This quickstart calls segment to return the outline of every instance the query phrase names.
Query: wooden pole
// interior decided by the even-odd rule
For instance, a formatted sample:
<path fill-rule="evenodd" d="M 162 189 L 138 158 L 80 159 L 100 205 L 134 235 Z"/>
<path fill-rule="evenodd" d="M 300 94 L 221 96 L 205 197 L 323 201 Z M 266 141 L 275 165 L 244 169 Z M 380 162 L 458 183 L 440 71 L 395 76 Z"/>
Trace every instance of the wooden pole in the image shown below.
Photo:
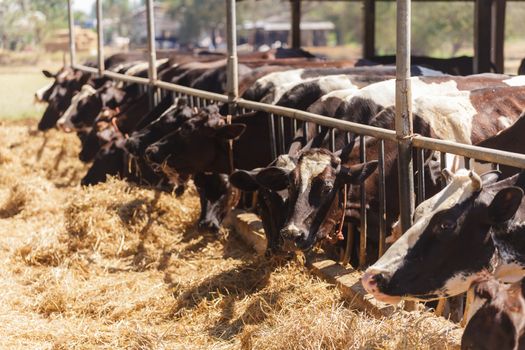
<path fill-rule="evenodd" d="M 491 36 L 492 46 L 491 59 L 495 66 L 497 73 L 504 73 L 504 48 L 505 28 L 506 6 L 506 0 L 493 0 L 492 9 L 492 18 L 491 25 L 492 23 Z"/>
<path fill-rule="evenodd" d="M 375 17 L 376 11 L 375 0 L 364 0 L 363 7 L 364 22 L 363 35 L 363 58 L 372 58 L 375 54 Z"/>
<path fill-rule="evenodd" d="M 489 72 L 491 69 L 491 38 L 492 0 L 475 0 L 475 7 L 474 32 L 474 47 L 475 51 L 474 58 L 474 64 L 473 69 L 474 73 L 478 73 Z"/>
<path fill-rule="evenodd" d="M 292 22 L 291 29 L 291 47 L 297 49 L 301 48 L 301 32 L 300 28 L 301 16 L 301 0 L 291 0 L 291 18 Z"/>

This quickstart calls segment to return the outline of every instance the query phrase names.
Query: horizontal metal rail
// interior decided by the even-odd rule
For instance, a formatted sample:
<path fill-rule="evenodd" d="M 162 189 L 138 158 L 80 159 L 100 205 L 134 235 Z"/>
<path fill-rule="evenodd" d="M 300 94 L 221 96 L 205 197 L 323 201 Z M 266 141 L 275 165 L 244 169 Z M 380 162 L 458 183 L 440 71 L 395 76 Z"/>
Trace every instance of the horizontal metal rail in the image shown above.
<path fill-rule="evenodd" d="M 370 136 L 389 141 L 397 141 L 395 131 L 342 120 L 294 109 L 247 100 L 240 98 L 234 102 L 238 107 L 260 111 L 320 125 L 366 136 Z M 454 154 L 483 161 L 521 168 L 525 169 L 525 154 L 516 153 L 486 148 L 444 140 L 414 135 L 411 141 L 414 147 Z M 228 103 L 228 96 L 191 88 L 162 81 L 156 80 L 153 86 L 163 89 L 224 103 Z M 147 85 L 151 85 L 148 78 L 135 77 L 104 70 L 103 75 L 118 80 Z M 98 69 L 76 64 L 74 68 L 91 73 L 98 73 Z"/>

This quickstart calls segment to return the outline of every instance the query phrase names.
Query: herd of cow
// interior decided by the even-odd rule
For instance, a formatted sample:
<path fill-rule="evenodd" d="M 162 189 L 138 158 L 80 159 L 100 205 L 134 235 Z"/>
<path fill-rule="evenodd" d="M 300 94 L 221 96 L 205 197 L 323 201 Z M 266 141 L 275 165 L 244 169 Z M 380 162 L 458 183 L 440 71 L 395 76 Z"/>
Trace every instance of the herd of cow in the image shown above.
<path fill-rule="evenodd" d="M 430 198 L 418 205 L 414 215 L 414 225 L 402 235 L 396 233 L 399 203 L 396 143 L 385 141 L 383 169 L 386 189 L 386 226 L 393 231 L 388 241 L 393 243 L 380 259 L 373 262 L 378 250 L 380 199 L 378 164 L 380 139 L 335 130 L 333 135 L 327 128 L 285 119 L 280 141 L 287 152 L 274 159 L 269 136 L 272 129 L 268 113 L 252 111 L 227 115 L 228 105 L 194 105 L 187 99 L 164 92 L 153 110 L 149 108 L 147 91 L 138 84 L 124 83 L 65 66 L 58 73 L 43 72 L 53 82 L 35 93 L 36 100 L 49 103 L 37 128 L 43 131 L 56 127 L 66 132 L 76 132 L 82 144 L 79 160 L 92 163 L 81 184 L 91 185 L 105 180 L 107 175 L 115 175 L 132 182 L 181 195 L 189 179 L 193 179 L 201 201 L 200 229 L 218 230 L 229 211 L 240 203 L 241 193 L 253 193 L 254 209 L 261 217 L 268 242 L 268 255 L 290 250 L 308 250 L 318 243 L 344 244 L 347 239 L 354 239 L 352 261 L 356 263 L 359 234 L 350 235 L 345 229 L 350 225 L 358 233 L 361 219 L 360 208 L 365 204 L 369 239 L 366 247 L 369 266 L 361 280 L 365 289 L 379 300 L 396 303 L 401 299 L 429 300 L 457 295 L 470 289 L 475 294 L 463 340 L 463 347 L 470 349 L 525 349 L 525 231 L 525 173 L 506 167 L 480 175 L 460 168 L 459 162 L 448 162 L 449 168 L 441 171 L 439 153 L 424 151 L 425 191 Z M 244 99 L 298 109 L 330 117 L 394 130 L 395 68 L 366 61 L 324 61 L 301 50 L 281 50 L 245 55 L 239 58 L 239 92 Z M 448 60 L 415 58 L 411 77 L 414 132 L 425 136 L 523 153 L 525 145 L 520 137 L 525 129 L 525 77 L 496 74 L 469 74 L 472 61 L 467 58 Z M 159 80 L 217 93 L 226 93 L 226 58 L 214 53 L 185 54 L 160 52 L 157 67 Z M 103 62 L 109 71 L 147 78 L 148 67 L 143 52 L 112 55 Z M 361 162 L 363 152 L 368 161 Z M 363 185 L 366 198 L 361 197 Z"/>

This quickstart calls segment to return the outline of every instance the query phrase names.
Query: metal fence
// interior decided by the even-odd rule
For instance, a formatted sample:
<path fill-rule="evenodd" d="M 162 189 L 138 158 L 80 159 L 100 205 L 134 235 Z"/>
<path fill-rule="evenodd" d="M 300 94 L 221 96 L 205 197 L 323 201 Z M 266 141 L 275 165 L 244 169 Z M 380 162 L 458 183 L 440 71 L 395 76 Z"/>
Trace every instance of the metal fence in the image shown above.
<path fill-rule="evenodd" d="M 386 224 L 385 153 L 385 142 L 396 142 L 398 147 L 400 214 L 403 232 L 410 227 L 414 204 L 413 200 L 414 186 L 412 152 L 417 149 L 416 165 L 417 203 L 425 199 L 423 155 L 424 150 L 437 151 L 441 152 L 441 168 L 445 167 L 445 154 L 450 153 L 465 157 L 467 165 L 469 159 L 474 159 L 521 168 L 525 168 L 525 155 L 491 149 L 415 135 L 412 130 L 409 71 L 410 63 L 410 0 L 397 0 L 398 17 L 397 32 L 398 36 L 396 94 L 396 131 L 336 119 L 299 110 L 242 99 L 238 95 L 235 0 L 225 0 L 227 11 L 227 66 L 227 95 L 213 93 L 157 80 L 154 29 L 153 0 L 146 0 L 147 17 L 149 76 L 144 78 L 125 75 L 106 70 L 104 64 L 102 16 L 102 0 L 97 0 L 98 68 L 93 68 L 78 64 L 75 60 L 74 25 L 71 7 L 72 0 L 68 0 L 71 65 L 77 69 L 126 82 L 146 85 L 149 90 L 151 107 L 156 102 L 159 91 L 172 91 L 176 97 L 186 96 L 191 106 L 202 107 L 212 103 L 225 103 L 229 105 L 230 113 L 252 111 L 265 112 L 269 114 L 270 144 L 272 155 L 276 156 L 286 152 L 284 121 L 289 118 L 295 129 L 302 126 L 305 133 L 310 123 L 330 129 L 330 145 L 334 149 L 334 131 L 358 134 L 363 146 L 364 137 L 369 136 L 379 139 L 378 147 L 379 195 L 379 256 L 384 253 L 387 230 Z M 359 265 L 364 266 L 366 259 L 367 237 L 366 204 L 366 194 L 363 186 L 361 190 L 361 218 L 359 254 Z M 348 245 L 341 262 L 348 263 L 350 249 Z M 366 148 L 362 146 L 360 156 L 362 162 L 366 161 Z M 353 243 L 348 238 L 347 245 Z"/>

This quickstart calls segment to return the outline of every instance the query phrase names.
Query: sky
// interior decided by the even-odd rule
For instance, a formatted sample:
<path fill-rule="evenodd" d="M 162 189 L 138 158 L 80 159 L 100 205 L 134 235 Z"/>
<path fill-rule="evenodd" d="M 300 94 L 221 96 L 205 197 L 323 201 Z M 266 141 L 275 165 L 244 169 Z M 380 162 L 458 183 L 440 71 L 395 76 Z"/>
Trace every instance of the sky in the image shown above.
<path fill-rule="evenodd" d="M 73 0 L 73 6 L 74 10 L 80 11 L 84 12 L 88 14 L 90 13 L 94 3 L 95 3 L 95 0 Z"/>
<path fill-rule="evenodd" d="M 90 14 L 94 4 L 96 0 L 73 0 L 73 6 L 74 10 L 85 12 L 85 13 Z M 132 0 L 130 1 L 133 5 L 139 2 L 136 0 Z"/>

